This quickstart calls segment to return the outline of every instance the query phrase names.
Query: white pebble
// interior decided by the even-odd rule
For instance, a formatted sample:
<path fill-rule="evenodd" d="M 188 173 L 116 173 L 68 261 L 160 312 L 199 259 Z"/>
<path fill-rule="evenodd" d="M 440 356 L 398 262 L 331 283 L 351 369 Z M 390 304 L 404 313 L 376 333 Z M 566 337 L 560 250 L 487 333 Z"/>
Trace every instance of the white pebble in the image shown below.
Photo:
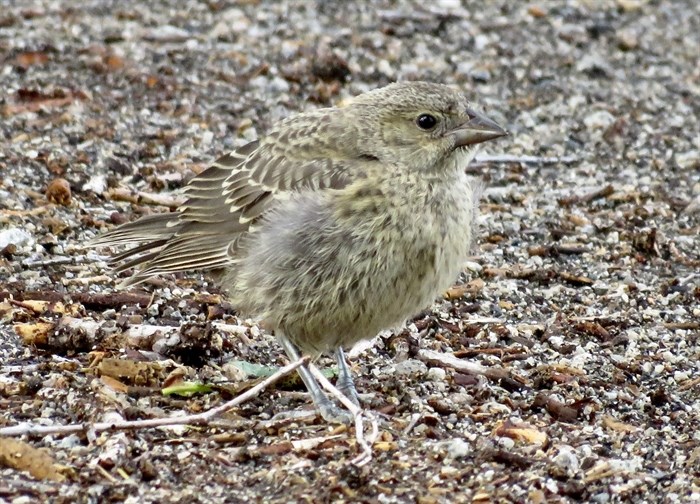
<path fill-rule="evenodd" d="M 447 443 L 446 447 L 449 457 L 453 459 L 464 457 L 468 455 L 471 451 L 471 446 L 467 442 L 460 438 L 455 438 Z"/>
<path fill-rule="evenodd" d="M 431 381 L 441 382 L 445 380 L 446 376 L 446 372 L 444 369 L 437 367 L 433 367 L 428 370 L 427 375 L 427 379 Z"/>
<path fill-rule="evenodd" d="M 21 246 L 32 242 L 32 235 L 29 233 L 19 228 L 11 228 L 6 230 L 0 231 L 0 249 L 3 249 L 9 245 L 13 244 L 17 246 Z"/>
<path fill-rule="evenodd" d="M 427 372 L 427 368 L 426 364 L 421 361 L 414 359 L 408 359 L 404 361 L 396 364 L 395 369 L 395 374 L 406 376 L 416 374 L 421 375 L 425 375 Z"/>

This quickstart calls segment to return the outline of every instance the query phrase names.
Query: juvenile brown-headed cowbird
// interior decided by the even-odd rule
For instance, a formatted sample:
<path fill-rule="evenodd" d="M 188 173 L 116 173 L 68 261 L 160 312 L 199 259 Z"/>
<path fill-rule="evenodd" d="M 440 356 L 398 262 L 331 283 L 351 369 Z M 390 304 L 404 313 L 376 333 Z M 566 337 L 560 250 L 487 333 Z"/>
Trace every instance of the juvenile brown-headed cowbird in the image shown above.
<path fill-rule="evenodd" d="M 112 230 L 94 241 L 93 245 L 135 245 L 114 258 L 119 270 L 140 267 L 123 285 L 132 285 L 157 274 L 188 270 L 213 270 L 239 311 L 259 318 L 275 334 L 291 358 L 296 358 L 299 351 L 314 355 L 334 350 L 340 368 L 338 386 L 357 403 L 357 395 L 341 348 L 397 325 L 426 306 L 457 277 L 472 242 L 475 201 L 473 181 L 464 172 L 478 144 L 507 134 L 500 126 L 473 110 L 463 94 L 444 85 L 422 82 L 397 83 L 360 95 L 345 107 L 321 109 L 296 115 L 275 125 L 267 135 L 221 158 L 190 182 L 186 190 L 187 201 L 174 213 L 151 215 Z M 326 397 L 307 368 L 299 372 L 325 419 L 344 418 L 343 413 Z"/>

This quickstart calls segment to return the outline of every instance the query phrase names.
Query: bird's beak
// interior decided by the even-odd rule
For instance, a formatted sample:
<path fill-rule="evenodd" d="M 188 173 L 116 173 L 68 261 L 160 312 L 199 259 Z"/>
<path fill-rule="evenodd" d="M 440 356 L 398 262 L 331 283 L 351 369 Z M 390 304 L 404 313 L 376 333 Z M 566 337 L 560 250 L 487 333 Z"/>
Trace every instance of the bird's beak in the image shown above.
<path fill-rule="evenodd" d="M 480 143 L 507 135 L 507 131 L 501 127 L 495 122 L 481 114 L 471 109 L 467 109 L 466 113 L 468 120 L 456 128 L 451 130 L 449 134 L 453 135 L 455 139 L 455 147 L 468 146 Z"/>

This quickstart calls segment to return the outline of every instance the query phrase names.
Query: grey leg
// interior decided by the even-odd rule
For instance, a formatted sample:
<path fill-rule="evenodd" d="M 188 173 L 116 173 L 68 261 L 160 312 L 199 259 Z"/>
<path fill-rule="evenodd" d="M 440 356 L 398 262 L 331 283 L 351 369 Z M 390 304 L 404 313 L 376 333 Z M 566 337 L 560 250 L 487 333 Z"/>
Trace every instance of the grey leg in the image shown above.
<path fill-rule="evenodd" d="M 338 367 L 338 377 L 336 385 L 339 390 L 349 399 L 355 404 L 359 406 L 359 400 L 351 372 L 347 364 L 342 347 L 338 347 L 335 352 L 335 356 Z"/>
<path fill-rule="evenodd" d="M 353 419 L 352 415 L 347 410 L 341 409 L 325 395 L 317 381 L 305 366 L 300 366 L 298 371 L 315 405 L 325 420 L 331 422 L 346 423 L 351 423 Z M 289 339 L 278 333 L 277 338 L 290 359 L 297 360 L 300 358 L 299 350 Z"/>

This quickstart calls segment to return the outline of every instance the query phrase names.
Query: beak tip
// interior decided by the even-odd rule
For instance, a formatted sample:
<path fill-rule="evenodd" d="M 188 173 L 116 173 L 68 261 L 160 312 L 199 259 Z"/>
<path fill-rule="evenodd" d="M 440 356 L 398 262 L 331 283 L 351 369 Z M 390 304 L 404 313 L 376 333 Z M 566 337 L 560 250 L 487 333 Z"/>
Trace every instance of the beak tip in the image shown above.
<path fill-rule="evenodd" d="M 456 144 L 459 146 L 465 146 L 472 145 L 510 135 L 510 132 L 503 128 L 494 121 L 481 114 L 469 109 L 467 113 L 469 120 L 454 131 L 456 138 Z"/>

